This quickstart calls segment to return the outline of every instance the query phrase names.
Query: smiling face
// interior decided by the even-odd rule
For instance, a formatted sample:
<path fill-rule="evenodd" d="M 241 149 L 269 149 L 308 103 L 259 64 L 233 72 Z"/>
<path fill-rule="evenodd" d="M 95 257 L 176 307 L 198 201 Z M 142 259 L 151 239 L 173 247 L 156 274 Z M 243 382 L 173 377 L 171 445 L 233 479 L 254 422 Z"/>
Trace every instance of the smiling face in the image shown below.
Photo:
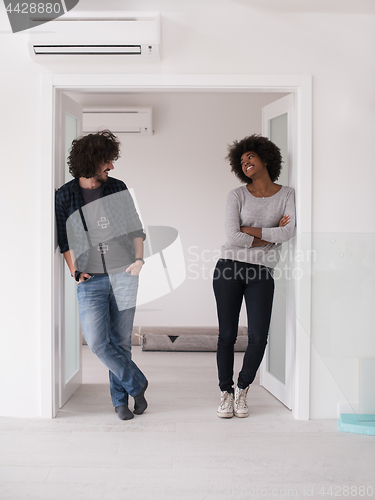
<path fill-rule="evenodd" d="M 111 160 L 107 160 L 102 163 L 99 167 L 95 176 L 96 180 L 104 184 L 107 180 L 109 171 L 115 169 Z"/>
<path fill-rule="evenodd" d="M 254 176 L 253 175 L 263 171 L 267 166 L 263 163 L 258 154 L 252 151 L 248 151 L 241 156 L 241 163 L 242 169 L 245 175 L 250 178 Z"/>

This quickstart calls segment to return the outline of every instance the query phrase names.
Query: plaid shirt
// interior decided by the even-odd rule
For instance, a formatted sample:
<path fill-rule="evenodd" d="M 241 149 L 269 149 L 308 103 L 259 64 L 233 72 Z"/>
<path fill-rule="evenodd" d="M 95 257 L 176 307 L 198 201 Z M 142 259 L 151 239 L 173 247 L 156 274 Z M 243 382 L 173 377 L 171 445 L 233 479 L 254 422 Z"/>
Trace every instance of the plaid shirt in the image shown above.
<path fill-rule="evenodd" d="M 85 220 L 85 207 L 82 192 L 77 179 L 73 179 L 55 192 L 55 207 L 58 242 L 61 254 L 70 249 L 74 250 L 77 261 L 78 270 L 85 270 L 88 261 L 90 248 L 87 228 L 82 220 L 79 210 L 82 207 L 82 213 Z M 115 233 L 115 238 L 120 244 L 129 248 L 134 252 L 132 239 L 136 237 L 146 237 L 132 199 L 123 181 L 109 177 L 107 182 L 103 184 L 101 195 L 103 199 L 103 207 Z"/>

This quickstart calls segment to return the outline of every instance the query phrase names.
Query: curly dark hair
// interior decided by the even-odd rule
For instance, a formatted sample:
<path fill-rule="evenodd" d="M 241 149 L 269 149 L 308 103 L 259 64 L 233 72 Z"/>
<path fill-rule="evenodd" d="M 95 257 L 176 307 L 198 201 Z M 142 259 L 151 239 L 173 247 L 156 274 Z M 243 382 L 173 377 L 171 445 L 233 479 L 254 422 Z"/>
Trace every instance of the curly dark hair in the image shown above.
<path fill-rule="evenodd" d="M 119 149 L 120 143 L 115 135 L 108 130 L 103 130 L 97 133 L 88 135 L 78 138 L 73 141 L 69 156 L 67 162 L 69 166 L 69 171 L 73 177 L 77 178 L 81 177 L 90 178 L 94 177 L 97 172 L 98 167 L 104 162 L 117 160 L 120 156 L 120 151 Z"/>
<path fill-rule="evenodd" d="M 267 138 L 260 135 L 253 134 L 239 141 L 234 141 L 233 144 L 228 146 L 228 154 L 226 159 L 228 159 L 231 166 L 231 171 L 235 173 L 239 180 L 247 184 L 252 183 L 252 179 L 246 176 L 242 169 L 241 162 L 241 156 L 248 151 L 256 152 L 266 166 L 272 182 L 276 181 L 280 175 L 282 159 L 279 148 Z"/>

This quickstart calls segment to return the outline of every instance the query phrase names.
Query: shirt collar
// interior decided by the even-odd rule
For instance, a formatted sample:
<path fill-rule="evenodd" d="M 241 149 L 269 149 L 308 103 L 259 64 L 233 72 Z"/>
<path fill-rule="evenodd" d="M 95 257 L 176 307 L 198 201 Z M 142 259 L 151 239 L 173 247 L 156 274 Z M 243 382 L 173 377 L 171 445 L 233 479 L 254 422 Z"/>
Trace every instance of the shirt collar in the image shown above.
<path fill-rule="evenodd" d="M 79 181 L 78 178 L 75 178 L 72 183 L 70 188 L 73 192 L 77 193 L 80 189 Z M 106 183 L 103 183 L 102 186 L 102 191 L 104 191 L 108 182 L 111 179 L 109 178 Z"/>
<path fill-rule="evenodd" d="M 72 183 L 71 186 L 71 190 L 74 192 L 78 192 L 79 188 L 80 188 L 78 179 L 76 178 L 75 178 Z"/>

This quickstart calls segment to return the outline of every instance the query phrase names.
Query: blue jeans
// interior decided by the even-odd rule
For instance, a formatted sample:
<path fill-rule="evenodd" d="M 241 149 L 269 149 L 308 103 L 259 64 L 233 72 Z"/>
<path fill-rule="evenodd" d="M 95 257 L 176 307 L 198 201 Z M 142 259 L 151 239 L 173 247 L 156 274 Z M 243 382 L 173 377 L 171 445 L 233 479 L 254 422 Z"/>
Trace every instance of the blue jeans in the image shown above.
<path fill-rule="evenodd" d="M 81 324 L 86 341 L 91 350 L 104 364 L 109 370 L 110 390 L 113 406 L 128 405 L 128 396 L 137 396 L 145 386 L 146 377 L 131 359 L 131 339 L 135 309 L 136 298 L 138 287 L 138 277 L 124 272 L 113 275 L 107 276 L 93 276 L 88 280 L 78 284 L 77 291 Z"/>

